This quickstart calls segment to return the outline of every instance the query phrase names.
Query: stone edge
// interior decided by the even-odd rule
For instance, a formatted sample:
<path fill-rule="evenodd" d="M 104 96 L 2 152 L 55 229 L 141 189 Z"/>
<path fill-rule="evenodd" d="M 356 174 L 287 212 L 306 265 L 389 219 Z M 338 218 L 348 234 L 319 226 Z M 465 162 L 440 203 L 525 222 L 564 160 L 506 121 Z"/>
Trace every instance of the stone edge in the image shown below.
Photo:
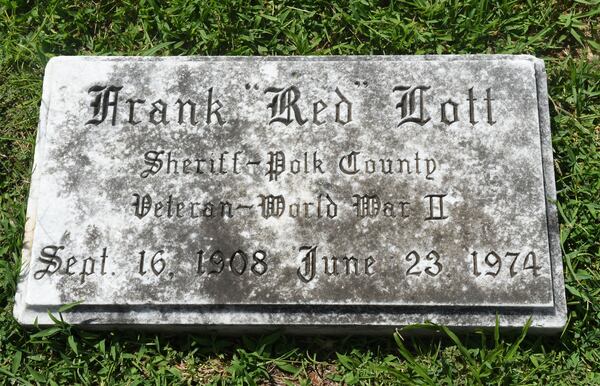
<path fill-rule="evenodd" d="M 27 284 L 32 252 L 32 247 L 35 228 L 37 221 L 37 212 L 40 183 L 40 166 L 43 162 L 43 158 L 45 147 L 45 136 L 51 98 L 51 93 L 53 77 L 53 69 L 57 61 L 53 58 L 48 61 L 45 68 L 42 91 L 42 96 L 40 104 L 40 119 L 38 125 L 29 193 L 27 205 L 26 218 L 19 276 L 13 311 L 14 318 L 23 326 L 30 326 L 37 323 L 37 318 L 29 309 L 25 302 L 27 291 Z"/>

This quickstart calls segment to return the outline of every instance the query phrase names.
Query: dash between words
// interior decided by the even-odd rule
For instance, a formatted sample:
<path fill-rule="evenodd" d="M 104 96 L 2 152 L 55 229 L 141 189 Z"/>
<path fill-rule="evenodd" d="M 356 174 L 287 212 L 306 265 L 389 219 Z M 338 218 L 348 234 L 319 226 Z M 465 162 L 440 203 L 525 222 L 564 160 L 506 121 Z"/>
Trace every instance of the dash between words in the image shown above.
<path fill-rule="evenodd" d="M 89 88 L 88 93 L 91 97 L 92 116 L 85 124 L 99 125 L 108 119 L 112 126 L 117 126 L 117 117 L 122 108 L 128 120 L 122 122 L 134 125 L 145 123 L 150 123 L 156 126 L 169 124 L 176 119 L 177 124 L 187 124 L 196 125 L 203 123 L 207 125 L 216 124 L 222 126 L 227 122 L 225 105 L 216 97 L 214 87 L 207 88 L 204 96 L 194 100 L 179 96 L 175 102 L 166 102 L 162 98 L 151 102 L 144 98 L 134 97 L 125 98 L 119 95 L 124 86 L 111 84 L 96 84 Z M 400 97 L 394 108 L 399 111 L 398 126 L 411 122 L 422 126 L 433 120 L 427 111 L 436 111 L 439 122 L 449 125 L 461 121 L 461 114 L 473 127 L 483 121 L 491 126 L 496 123 L 493 117 L 494 110 L 492 104 L 494 100 L 491 87 L 486 88 L 484 92 L 475 90 L 475 86 L 466 89 L 459 96 L 437 101 L 433 104 L 425 97 L 432 87 L 427 85 L 395 85 L 389 92 Z M 353 121 L 353 103 L 342 91 L 340 87 L 327 91 L 328 95 L 314 101 L 304 101 L 300 90 L 295 84 L 281 87 L 266 87 L 263 92 L 268 113 L 268 124 L 280 123 L 287 126 L 293 123 L 301 126 L 308 122 L 318 126 L 330 121 L 343 126 Z M 246 85 L 246 90 L 252 89 Z"/>

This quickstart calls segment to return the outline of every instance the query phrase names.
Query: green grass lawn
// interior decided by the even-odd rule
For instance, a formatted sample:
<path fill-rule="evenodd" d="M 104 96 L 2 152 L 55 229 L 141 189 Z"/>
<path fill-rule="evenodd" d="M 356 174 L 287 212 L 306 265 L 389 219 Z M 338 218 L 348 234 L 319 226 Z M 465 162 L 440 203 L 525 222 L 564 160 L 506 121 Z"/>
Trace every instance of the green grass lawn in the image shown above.
<path fill-rule="evenodd" d="M 139 0 L 82 2 L 0 0 L 0 384 L 9 384 L 158 384 L 372 384 L 600 384 L 600 1 L 428 1 L 424 0 L 292 1 L 247 1 Z M 569 318 L 563 333 L 551 337 L 475 333 L 459 337 L 444 331 L 434 338 L 407 338 L 399 334 L 377 338 L 353 337 L 346 338 L 270 336 L 237 338 L 195 335 L 170 336 L 135 332 L 84 332 L 63 324 L 43 331 L 24 332 L 11 316 L 19 264 L 44 65 L 53 55 L 302 55 L 423 54 L 427 53 L 527 53 L 545 59 L 548 75 L 553 140 Z"/>

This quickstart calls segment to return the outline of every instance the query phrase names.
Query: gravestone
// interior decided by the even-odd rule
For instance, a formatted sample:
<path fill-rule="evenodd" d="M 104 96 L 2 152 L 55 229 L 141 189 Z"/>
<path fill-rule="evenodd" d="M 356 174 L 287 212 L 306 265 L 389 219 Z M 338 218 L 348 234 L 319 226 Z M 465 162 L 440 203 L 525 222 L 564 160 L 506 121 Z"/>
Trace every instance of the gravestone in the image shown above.
<path fill-rule="evenodd" d="M 557 331 L 565 324 L 566 308 L 559 242 L 545 72 L 543 62 L 530 56 L 465 56 L 297 57 L 56 57 L 46 67 L 25 237 L 22 271 L 13 314 L 22 325 L 49 324 L 62 305 L 81 302 L 63 317 L 69 323 L 96 328 L 180 328 L 234 332 L 276 329 L 304 333 L 383 333 L 408 324 L 430 321 L 459 329 L 488 327 L 519 328 L 531 317 L 533 331 Z"/>

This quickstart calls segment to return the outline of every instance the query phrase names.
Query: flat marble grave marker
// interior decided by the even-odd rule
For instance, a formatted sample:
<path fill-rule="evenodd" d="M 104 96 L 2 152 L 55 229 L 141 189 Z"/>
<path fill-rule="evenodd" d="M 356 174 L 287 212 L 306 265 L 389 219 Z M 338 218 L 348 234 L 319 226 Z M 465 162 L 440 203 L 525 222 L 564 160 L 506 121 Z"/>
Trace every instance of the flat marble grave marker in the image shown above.
<path fill-rule="evenodd" d="M 558 331 L 565 323 L 566 309 L 557 217 L 544 62 L 529 56 L 475 56 L 303 57 L 56 57 L 46 67 L 24 245 L 22 273 L 13 314 L 24 325 L 52 323 L 47 314 L 68 303 L 83 302 L 62 317 L 70 323 L 96 328 L 186 328 L 234 332 L 276 329 L 304 333 L 383 333 L 408 324 L 430 321 L 459 329 L 494 327 L 497 314 L 502 328 L 522 327 L 531 316 L 533 331 Z"/>

